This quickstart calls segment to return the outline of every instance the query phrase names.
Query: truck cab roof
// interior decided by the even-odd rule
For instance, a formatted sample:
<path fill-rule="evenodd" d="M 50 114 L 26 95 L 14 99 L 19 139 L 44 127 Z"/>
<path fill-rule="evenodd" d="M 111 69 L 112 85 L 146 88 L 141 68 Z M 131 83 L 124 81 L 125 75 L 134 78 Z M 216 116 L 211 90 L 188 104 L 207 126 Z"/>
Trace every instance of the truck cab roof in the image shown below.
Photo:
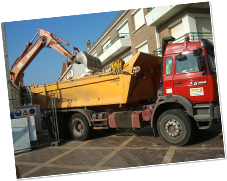
<path fill-rule="evenodd" d="M 181 43 L 176 43 L 167 45 L 165 52 L 164 56 L 165 54 L 165 56 L 175 54 L 179 54 L 177 53 L 182 52 L 187 50 L 191 51 L 189 50 L 195 50 L 201 47 L 201 42 L 187 42 L 187 46 L 185 43 L 185 42 Z"/>

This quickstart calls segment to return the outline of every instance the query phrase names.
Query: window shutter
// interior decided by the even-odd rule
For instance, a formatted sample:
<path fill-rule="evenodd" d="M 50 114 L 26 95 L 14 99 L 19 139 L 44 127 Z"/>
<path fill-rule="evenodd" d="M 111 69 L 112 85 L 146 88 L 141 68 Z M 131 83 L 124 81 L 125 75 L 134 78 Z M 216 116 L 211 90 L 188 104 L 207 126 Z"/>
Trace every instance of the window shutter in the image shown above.
<path fill-rule="evenodd" d="M 174 38 L 177 39 L 184 35 L 184 32 L 183 25 L 182 21 L 176 25 L 175 26 L 171 28 L 171 33 Z M 184 38 L 183 38 L 181 42 L 185 41 L 184 40 Z"/>
<path fill-rule="evenodd" d="M 119 31 L 119 35 L 121 33 L 127 33 L 129 34 L 129 30 L 128 23 L 125 23 L 125 25 L 123 25 Z M 128 34 L 127 36 L 129 36 Z M 123 35 L 124 35 L 125 34 L 123 34 Z"/>
<path fill-rule="evenodd" d="M 143 9 L 141 9 L 134 15 L 135 29 L 136 30 L 142 26 L 145 22 L 144 16 Z"/>
<path fill-rule="evenodd" d="M 145 44 L 138 48 L 139 53 L 140 52 L 149 53 L 148 46 L 147 42 L 146 44 Z"/>
<path fill-rule="evenodd" d="M 132 53 L 129 53 L 129 54 L 121 58 L 125 61 L 126 64 L 132 57 Z"/>

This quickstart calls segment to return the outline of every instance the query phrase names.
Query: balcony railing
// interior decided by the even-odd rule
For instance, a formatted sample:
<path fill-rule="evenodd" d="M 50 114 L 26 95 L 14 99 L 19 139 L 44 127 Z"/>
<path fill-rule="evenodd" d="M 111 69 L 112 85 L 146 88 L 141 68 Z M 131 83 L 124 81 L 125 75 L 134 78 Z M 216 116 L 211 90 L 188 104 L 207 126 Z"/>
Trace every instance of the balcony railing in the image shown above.
<path fill-rule="evenodd" d="M 151 8 L 147 8 L 147 14 L 153 9 L 155 8 L 153 7 L 149 7 Z M 152 6 L 152 1 L 147 1 L 147 6 Z M 154 4 L 155 6 L 155 2 L 154 0 Z"/>
<path fill-rule="evenodd" d="M 202 39 L 207 39 L 212 42 L 213 42 L 213 37 L 212 33 L 206 32 L 208 33 L 200 32 L 191 32 L 190 31 L 189 36 L 191 42 L 200 41 Z M 160 56 L 162 53 L 162 47 L 159 48 L 153 51 L 152 52 L 153 55 Z M 184 35 L 182 35 L 182 36 L 176 39 L 175 41 L 169 42 L 169 44 L 174 43 L 178 43 L 183 42 L 185 38 L 184 39 Z"/>
<path fill-rule="evenodd" d="M 98 58 L 100 56 L 110 47 L 118 40 L 122 38 L 129 38 L 129 33 L 121 33 L 117 35 L 109 44 L 104 47 L 102 51 L 101 51 L 97 54 Z"/>

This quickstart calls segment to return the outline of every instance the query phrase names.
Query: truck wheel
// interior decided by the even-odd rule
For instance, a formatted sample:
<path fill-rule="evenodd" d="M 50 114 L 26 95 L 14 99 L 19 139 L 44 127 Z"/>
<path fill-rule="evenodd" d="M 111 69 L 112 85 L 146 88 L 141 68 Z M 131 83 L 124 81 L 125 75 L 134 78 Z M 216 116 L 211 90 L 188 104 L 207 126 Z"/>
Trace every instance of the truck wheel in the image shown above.
<path fill-rule="evenodd" d="M 88 122 L 86 118 L 83 114 L 79 113 L 77 113 L 72 116 L 69 124 L 71 135 L 74 139 L 82 141 L 82 140 L 86 140 L 86 139 L 90 138 L 91 135 L 93 130 L 91 126 L 90 128 Z"/>
<path fill-rule="evenodd" d="M 158 120 L 158 122 L 157 126 L 159 135 L 161 136 L 164 141 L 171 145 L 176 146 L 182 146 L 186 144 L 190 141 L 192 137 L 194 132 L 193 125 L 189 116 L 182 111 L 181 110 L 173 109 L 174 110 L 169 110 L 162 113 Z"/>

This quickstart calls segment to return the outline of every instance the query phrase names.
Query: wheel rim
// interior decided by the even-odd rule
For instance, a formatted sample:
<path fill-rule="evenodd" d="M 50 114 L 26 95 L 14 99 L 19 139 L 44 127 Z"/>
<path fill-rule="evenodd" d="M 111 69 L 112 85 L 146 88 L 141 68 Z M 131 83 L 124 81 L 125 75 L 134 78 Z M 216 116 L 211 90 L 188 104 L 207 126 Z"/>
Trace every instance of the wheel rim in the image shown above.
<path fill-rule="evenodd" d="M 182 129 L 181 125 L 177 120 L 173 119 L 169 119 L 165 122 L 164 127 L 165 131 L 169 137 L 174 138 L 179 137 L 181 135 Z"/>
<path fill-rule="evenodd" d="M 84 130 L 84 125 L 82 121 L 78 119 L 76 120 L 75 120 L 73 129 L 74 133 L 77 133 L 75 134 L 79 135 L 83 134 Z"/>

